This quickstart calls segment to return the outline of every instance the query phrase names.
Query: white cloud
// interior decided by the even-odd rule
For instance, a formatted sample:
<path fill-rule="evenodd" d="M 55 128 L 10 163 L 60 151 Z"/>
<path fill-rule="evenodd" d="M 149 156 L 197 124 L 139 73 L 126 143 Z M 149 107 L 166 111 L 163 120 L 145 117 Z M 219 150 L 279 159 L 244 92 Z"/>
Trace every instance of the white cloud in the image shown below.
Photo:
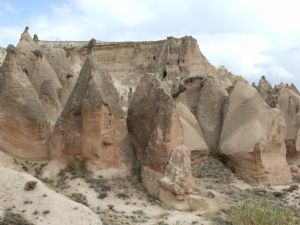
<path fill-rule="evenodd" d="M 71 0 L 71 3 L 74 3 L 79 12 L 88 17 L 91 17 L 96 20 L 99 19 L 100 21 L 104 18 L 114 21 L 129 27 L 132 27 L 143 24 L 147 22 L 152 21 L 155 17 L 155 13 L 146 5 L 146 1 L 134 0 L 125 0 L 127 1 L 121 0 Z"/>

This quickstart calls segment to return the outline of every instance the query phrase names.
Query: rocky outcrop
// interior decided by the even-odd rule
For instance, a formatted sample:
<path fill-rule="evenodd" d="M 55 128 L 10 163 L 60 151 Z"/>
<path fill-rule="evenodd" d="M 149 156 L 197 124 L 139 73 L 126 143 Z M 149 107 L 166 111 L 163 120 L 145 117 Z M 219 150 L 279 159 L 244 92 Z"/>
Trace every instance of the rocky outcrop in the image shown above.
<path fill-rule="evenodd" d="M 267 103 L 269 106 L 273 108 L 276 107 L 276 98 L 273 92 L 273 90 L 272 86 L 267 80 L 265 76 L 262 76 L 257 87 L 257 90 L 261 96 Z"/>
<path fill-rule="evenodd" d="M 78 155 L 85 158 L 94 159 L 98 163 L 100 167 L 114 166 L 118 166 L 122 157 L 122 152 L 119 145 L 121 141 L 126 135 L 126 123 L 121 109 L 119 106 L 119 99 L 113 84 L 109 75 L 106 71 L 95 59 L 94 51 L 92 50 L 87 58 L 74 88 L 67 102 L 65 107 L 56 124 L 50 139 L 50 143 L 52 151 L 52 157 L 63 157 L 63 155 Z"/>
<path fill-rule="evenodd" d="M 27 26 L 24 31 L 21 35 L 21 37 L 19 42 L 17 46 L 17 52 L 16 52 L 18 64 L 19 64 L 24 72 L 28 75 L 32 70 L 34 66 L 37 59 L 37 58 L 33 52 L 39 49 L 39 46 L 34 42 L 29 33 L 29 29 Z"/>
<path fill-rule="evenodd" d="M 203 84 L 198 94 L 196 114 L 199 124 L 202 129 L 205 139 L 211 152 L 216 153 L 219 142 L 222 127 L 223 119 L 223 109 L 228 97 L 228 94 L 224 87 L 218 83 L 217 78 L 209 77 Z"/>
<path fill-rule="evenodd" d="M 33 68 L 31 72 L 29 72 L 28 76 L 33 86 L 38 94 L 41 101 L 51 121 L 52 121 L 54 124 L 62 110 L 62 107 L 59 98 L 60 93 L 61 95 L 61 89 L 62 87 L 60 82 L 58 79 L 56 74 L 41 51 L 35 49 L 34 53 L 37 58 Z"/>
<path fill-rule="evenodd" d="M 199 90 L 198 85 L 202 85 L 206 78 L 202 78 L 200 76 L 198 80 L 194 78 L 185 79 L 178 84 L 174 86 L 173 91 L 173 97 L 175 101 L 176 106 L 176 110 L 179 116 L 183 129 L 183 143 L 191 152 L 191 160 L 193 164 L 199 163 L 206 158 L 209 154 L 209 147 L 208 147 L 202 130 L 197 120 L 195 115 L 192 111 L 193 109 L 196 110 L 196 106 L 195 102 L 197 102 L 198 98 Z M 178 93 L 175 96 L 174 93 Z"/>
<path fill-rule="evenodd" d="M 269 184 L 282 184 L 291 182 L 291 173 L 286 160 L 286 150 L 284 140 L 286 129 L 285 121 L 281 113 L 278 109 L 272 109 L 264 102 L 255 89 L 241 82 L 237 82 L 235 86 L 230 94 L 224 115 L 224 119 L 220 142 L 219 150 L 225 157 L 234 169 L 236 173 L 240 174 L 244 179 L 252 183 Z"/>
<path fill-rule="evenodd" d="M 142 165 L 142 170 L 141 174 L 143 183 L 146 189 L 150 194 L 159 198 L 166 204 L 173 207 L 183 209 L 188 207 L 187 202 L 190 192 L 191 184 L 192 180 L 190 166 L 190 154 L 188 150 L 183 144 L 183 135 L 181 122 L 175 108 L 175 104 L 172 98 L 162 86 L 159 80 L 150 75 L 144 75 L 141 79 L 140 83 L 135 92 L 129 107 L 127 122 L 129 131 L 136 150 L 136 154 Z"/>
<path fill-rule="evenodd" d="M 276 87 L 277 99 L 277 106 L 282 112 L 284 116 L 287 126 L 287 132 L 285 138 L 285 140 L 287 148 L 288 155 L 293 155 L 294 153 L 298 153 L 300 150 L 300 111 L 299 112 L 300 106 L 300 98 L 299 94 L 292 89 L 287 86 Z"/>
<path fill-rule="evenodd" d="M 78 77 L 78 74 L 72 71 L 71 67 L 68 60 L 67 60 L 65 51 L 63 49 L 59 48 L 54 48 L 52 49 L 47 49 L 46 54 L 47 60 L 56 73 L 59 80 L 62 85 L 62 91 L 61 89 L 60 99 L 63 106 L 65 105 L 70 94 L 74 87 Z"/>
<path fill-rule="evenodd" d="M 17 54 L 17 49 L 11 45 L 7 49 L 7 54 L 3 66 L 1 67 L 0 94 L 0 148 L 4 151 L 21 158 L 28 158 L 32 159 L 48 157 L 48 152 L 45 144 L 49 133 L 49 119 L 39 99 L 39 97 L 28 78 L 18 63 Z"/>

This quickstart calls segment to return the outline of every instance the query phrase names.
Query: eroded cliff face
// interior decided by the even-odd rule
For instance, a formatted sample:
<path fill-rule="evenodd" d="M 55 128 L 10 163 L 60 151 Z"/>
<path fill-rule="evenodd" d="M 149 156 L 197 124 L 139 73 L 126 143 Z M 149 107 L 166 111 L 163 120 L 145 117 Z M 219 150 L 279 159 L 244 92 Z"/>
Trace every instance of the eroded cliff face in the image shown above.
<path fill-rule="evenodd" d="M 165 40 L 146 42 L 134 42 L 112 43 L 100 43 L 96 45 L 95 52 L 98 63 L 102 65 L 110 74 L 119 94 L 123 108 L 126 109 L 128 104 L 128 95 L 135 90 L 141 75 L 151 73 L 161 80 L 168 82 L 170 86 L 176 77 L 184 77 L 196 75 L 213 75 L 217 73 L 215 68 L 210 64 L 200 51 L 196 39 L 190 37 L 176 38 L 170 37 Z M 65 47 L 67 57 L 75 74 L 78 74 L 86 58 L 87 54 L 86 47 L 79 46 L 77 47 Z"/>

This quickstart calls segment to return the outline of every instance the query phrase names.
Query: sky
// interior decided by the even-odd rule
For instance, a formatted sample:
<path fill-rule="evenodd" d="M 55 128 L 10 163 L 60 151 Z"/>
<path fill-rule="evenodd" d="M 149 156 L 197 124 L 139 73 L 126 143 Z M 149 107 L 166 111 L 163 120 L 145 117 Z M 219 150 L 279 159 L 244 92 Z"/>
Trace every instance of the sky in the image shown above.
<path fill-rule="evenodd" d="M 31 34 L 38 34 L 40 40 L 89 40 L 93 38 L 103 41 L 135 41 L 164 39 L 168 36 L 181 37 L 187 35 L 192 36 L 197 39 L 201 51 L 211 63 L 217 67 L 223 65 L 235 74 L 241 75 L 251 82 L 257 82 L 263 74 L 274 84 L 282 82 L 296 84 L 300 89 L 300 0 L 294 0 L 148 0 L 0 0 L 0 46 L 4 47 L 10 44 L 17 44 L 24 27 L 29 25 Z"/>

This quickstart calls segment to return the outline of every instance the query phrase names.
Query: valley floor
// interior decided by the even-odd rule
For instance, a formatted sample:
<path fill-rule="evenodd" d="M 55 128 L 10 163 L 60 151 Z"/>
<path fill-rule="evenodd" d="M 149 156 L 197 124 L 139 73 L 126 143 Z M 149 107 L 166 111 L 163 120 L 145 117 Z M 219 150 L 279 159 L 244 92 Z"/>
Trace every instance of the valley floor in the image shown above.
<path fill-rule="evenodd" d="M 272 201 L 276 203 L 291 207 L 298 211 L 300 210 L 300 180 L 297 175 L 300 165 L 292 165 L 292 171 L 294 171 L 294 183 L 290 185 L 259 187 L 252 187 L 237 177 L 219 161 L 213 158 L 209 158 L 205 161 L 198 165 L 194 165 L 192 169 L 194 178 L 193 195 L 195 200 L 193 204 L 195 211 L 185 212 L 168 209 L 155 199 L 146 194 L 139 180 L 138 170 L 129 171 L 124 169 L 103 170 L 92 173 L 88 171 L 82 161 L 78 161 L 67 164 L 59 161 L 49 161 L 40 162 L 21 160 L 16 160 L 11 157 L 1 153 L 0 158 L 1 164 L 9 168 L 33 175 L 46 184 L 48 188 L 52 189 L 70 199 L 86 206 L 98 215 L 104 225 L 138 224 L 155 225 L 178 225 L 182 224 L 187 225 L 203 225 L 226 224 L 226 215 L 232 207 L 247 199 L 262 199 Z M 32 222 L 38 221 L 47 215 L 40 213 L 36 213 L 37 209 L 33 209 L 34 203 L 24 202 L 14 206 L 13 212 L 23 214 L 25 218 Z M 5 204 L 0 205 L 0 210 L 4 210 Z"/>

